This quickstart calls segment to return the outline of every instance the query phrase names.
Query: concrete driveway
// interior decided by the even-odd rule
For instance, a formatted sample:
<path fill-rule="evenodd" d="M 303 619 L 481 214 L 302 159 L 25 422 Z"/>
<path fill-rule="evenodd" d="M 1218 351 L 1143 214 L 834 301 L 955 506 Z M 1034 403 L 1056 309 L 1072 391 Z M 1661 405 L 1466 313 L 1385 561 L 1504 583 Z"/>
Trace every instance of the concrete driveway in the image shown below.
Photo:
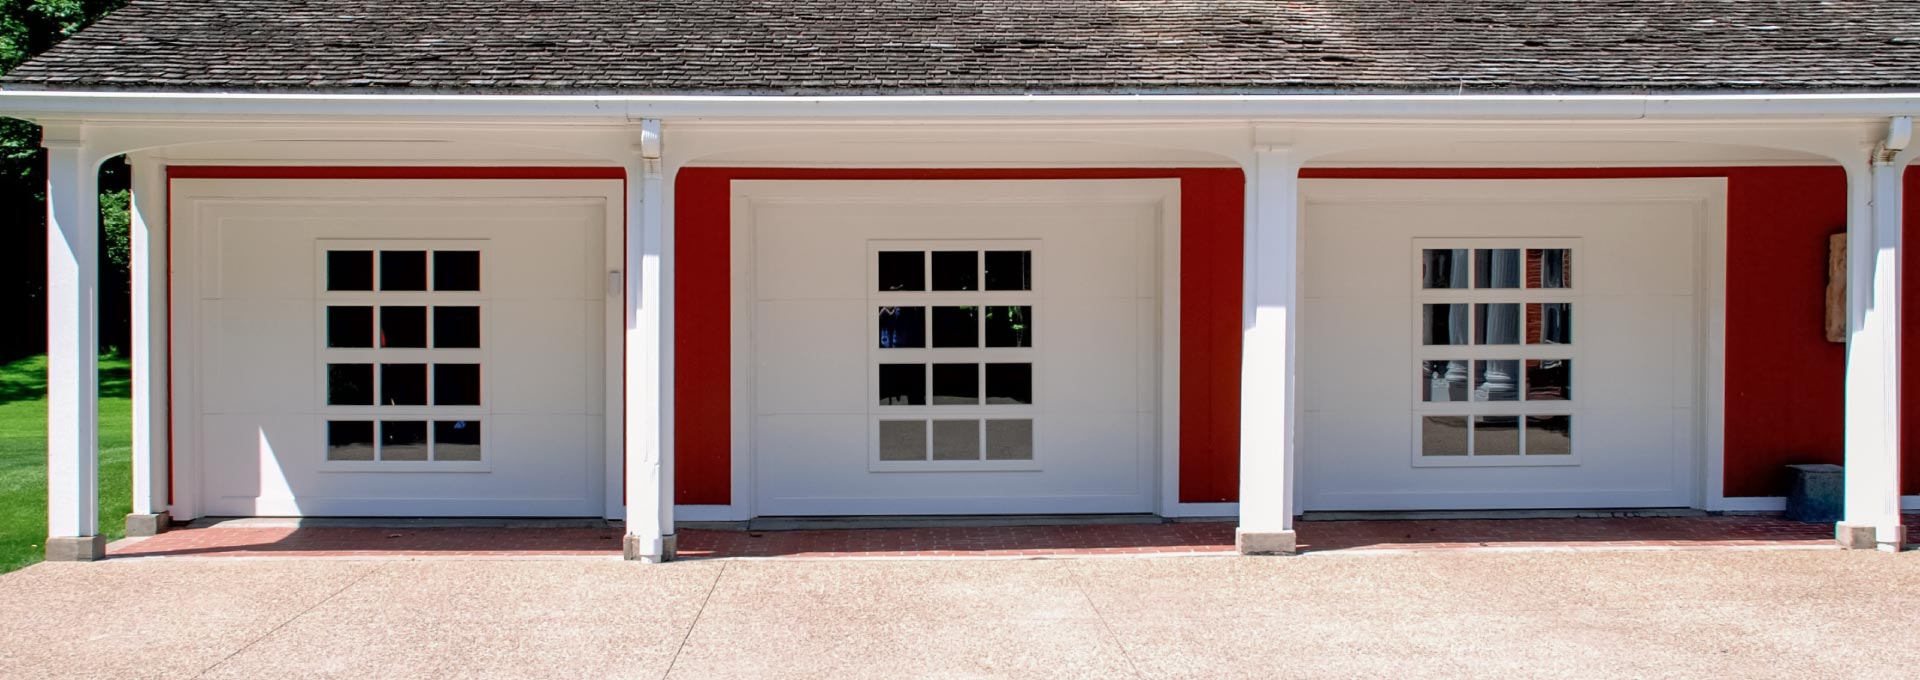
<path fill-rule="evenodd" d="M 39 565 L 0 577 L 0 670 L 6 677 L 207 678 L 599 678 L 979 678 L 1335 678 L 1368 677 L 1894 678 L 1920 676 L 1920 555 L 1824 550 L 1713 550 L 1709 551 L 1348 553 L 1290 558 L 1215 557 L 916 561 L 795 560 L 686 562 L 653 566 L 598 559 L 301 560 L 176 558 Z"/>

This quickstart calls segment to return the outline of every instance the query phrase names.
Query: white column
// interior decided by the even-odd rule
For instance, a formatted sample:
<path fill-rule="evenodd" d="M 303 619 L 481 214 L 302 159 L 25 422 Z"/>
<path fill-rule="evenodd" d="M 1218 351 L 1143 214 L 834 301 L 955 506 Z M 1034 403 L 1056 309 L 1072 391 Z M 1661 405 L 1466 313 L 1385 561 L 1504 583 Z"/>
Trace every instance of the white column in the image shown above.
<path fill-rule="evenodd" d="M 131 322 L 133 435 L 132 448 L 132 514 L 126 519 L 128 536 L 157 534 L 167 528 L 170 432 L 169 383 L 168 248 L 165 167 L 156 159 L 138 155 L 129 160 L 132 173 L 131 240 Z"/>
<path fill-rule="evenodd" d="M 1241 414 L 1239 520 L 1236 542 L 1240 552 L 1248 554 L 1292 553 L 1296 546 L 1293 524 L 1293 478 L 1296 423 L 1295 378 L 1296 331 L 1298 308 L 1298 186 L 1299 164 L 1288 146 L 1259 145 L 1249 183 L 1250 207 L 1246 237 L 1245 286 L 1246 306 L 1243 336 Z"/>
<path fill-rule="evenodd" d="M 646 120 L 640 124 L 637 156 L 628 169 L 627 286 L 625 434 L 626 450 L 626 535 L 624 552 L 626 559 L 659 562 L 673 559 L 674 535 L 670 437 L 667 428 L 669 413 L 668 367 L 669 319 L 663 306 L 671 299 L 664 289 L 667 261 L 662 150 L 659 120 Z"/>
<path fill-rule="evenodd" d="M 1901 550 L 1906 538 L 1900 515 L 1899 304 L 1902 168 L 1893 162 L 1897 151 L 1905 146 L 1897 120 L 1887 145 L 1873 151 L 1869 164 L 1849 164 L 1848 274 L 1848 336 L 1845 384 L 1845 485 L 1844 518 L 1836 527 L 1836 538 L 1843 547 Z"/>
<path fill-rule="evenodd" d="M 89 157 L 79 126 L 47 126 L 43 132 L 43 146 L 47 149 L 48 307 L 48 430 L 49 534 L 45 552 L 48 560 L 91 560 L 104 555 L 104 541 L 98 531 L 97 502 L 97 373 L 98 233 L 97 166 Z"/>

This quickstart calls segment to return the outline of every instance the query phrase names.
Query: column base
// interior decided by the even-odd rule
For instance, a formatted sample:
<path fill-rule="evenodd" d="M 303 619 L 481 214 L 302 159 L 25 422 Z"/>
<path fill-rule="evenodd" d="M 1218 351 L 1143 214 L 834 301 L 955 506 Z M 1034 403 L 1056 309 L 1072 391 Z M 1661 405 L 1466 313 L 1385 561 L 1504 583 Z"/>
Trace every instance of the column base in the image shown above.
<path fill-rule="evenodd" d="M 155 514 L 130 514 L 126 516 L 126 527 L 125 536 L 130 537 L 149 537 L 163 533 L 170 529 L 171 523 L 171 516 L 167 513 L 159 513 Z"/>
<path fill-rule="evenodd" d="M 1908 546 L 1907 537 L 1907 527 L 1903 525 L 1890 526 L 1885 534 L 1881 528 L 1871 524 L 1852 524 L 1841 522 L 1836 524 L 1836 541 L 1843 549 L 1875 549 L 1892 552 L 1902 551 Z"/>
<path fill-rule="evenodd" d="M 639 536 L 628 534 L 623 537 L 623 559 L 630 561 L 639 561 L 649 563 L 662 563 L 675 560 L 677 551 L 677 538 L 674 534 L 665 536 L 657 542 L 649 541 Z"/>
<path fill-rule="evenodd" d="M 1236 529 L 1236 547 L 1242 555 L 1291 555 L 1297 553 L 1296 534 L 1293 530 L 1269 531 L 1252 531 L 1244 529 Z"/>
<path fill-rule="evenodd" d="M 87 562 L 105 558 L 107 541 L 103 535 L 77 537 L 49 537 L 46 543 L 45 560 L 51 562 Z"/>

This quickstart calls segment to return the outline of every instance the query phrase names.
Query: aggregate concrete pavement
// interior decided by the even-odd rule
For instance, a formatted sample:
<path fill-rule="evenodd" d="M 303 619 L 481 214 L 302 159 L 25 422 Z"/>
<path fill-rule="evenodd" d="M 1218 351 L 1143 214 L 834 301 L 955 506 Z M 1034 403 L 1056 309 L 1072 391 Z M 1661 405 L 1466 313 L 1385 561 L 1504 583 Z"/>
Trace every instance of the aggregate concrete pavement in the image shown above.
<path fill-rule="evenodd" d="M 721 560 L 649 565 L 597 559 L 122 559 L 90 564 L 42 564 L 0 577 L 0 675 L 10 678 L 357 678 L 1356 678 L 1805 678 L 1894 678 L 1920 675 L 1920 555 L 1828 550 L 1709 550 L 1705 551 L 1345 553 L 1286 558 L 1193 557 L 1026 560 Z"/>

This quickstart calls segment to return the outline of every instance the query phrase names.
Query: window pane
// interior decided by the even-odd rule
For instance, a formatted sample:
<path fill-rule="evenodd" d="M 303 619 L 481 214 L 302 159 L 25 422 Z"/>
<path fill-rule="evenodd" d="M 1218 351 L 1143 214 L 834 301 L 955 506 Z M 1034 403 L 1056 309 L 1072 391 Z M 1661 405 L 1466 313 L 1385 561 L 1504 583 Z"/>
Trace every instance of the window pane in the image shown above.
<path fill-rule="evenodd" d="M 980 451 L 980 422 L 975 420 L 952 421 L 948 420 L 937 420 L 932 422 L 933 460 L 979 460 L 981 456 Z"/>
<path fill-rule="evenodd" d="M 889 251 L 878 253 L 878 289 L 882 291 L 925 291 L 925 270 L 924 253 L 919 251 Z"/>
<path fill-rule="evenodd" d="M 374 423 L 370 421 L 329 421 L 326 459 L 332 461 L 371 461 L 375 459 L 375 448 Z"/>
<path fill-rule="evenodd" d="M 1476 319 L 1475 344 L 1488 345 L 1497 345 L 1518 344 L 1520 338 L 1521 312 L 1521 305 L 1514 303 L 1500 303 L 1496 304 L 1475 304 Z"/>
<path fill-rule="evenodd" d="M 932 384 L 933 388 L 932 405 L 977 405 L 979 401 L 979 368 L 977 364 L 967 363 L 965 364 L 934 364 L 932 368 Z"/>
<path fill-rule="evenodd" d="M 1423 345 L 1469 345 L 1469 326 L 1470 304 L 1423 304 Z"/>
<path fill-rule="evenodd" d="M 1570 386 L 1571 360 L 1527 360 L 1525 364 L 1526 368 L 1526 399 L 1532 401 L 1559 400 L 1570 400 L 1572 396 Z"/>
<path fill-rule="evenodd" d="M 434 251 L 433 271 L 434 291 L 479 291 L 481 286 L 480 253 L 476 251 Z"/>
<path fill-rule="evenodd" d="M 436 421 L 434 425 L 434 460 L 443 461 L 481 461 L 480 421 Z"/>
<path fill-rule="evenodd" d="M 978 337 L 977 307 L 933 307 L 932 346 L 938 348 L 971 348 L 979 346 Z"/>
<path fill-rule="evenodd" d="M 1032 289 L 1031 258 L 1031 251 L 989 251 L 984 254 L 985 264 L 985 290 L 994 291 L 1024 291 Z"/>
<path fill-rule="evenodd" d="M 327 256 L 327 291 L 370 291 L 374 289 L 373 251 L 328 251 Z"/>
<path fill-rule="evenodd" d="M 1467 454 L 1468 444 L 1468 430 L 1466 418 L 1462 416 L 1427 416 L 1422 419 L 1421 452 L 1422 456 L 1459 456 Z"/>
<path fill-rule="evenodd" d="M 1519 418 L 1515 416 L 1479 416 L 1474 419 L 1473 431 L 1474 443 L 1474 456 L 1484 456 L 1519 455 Z"/>
<path fill-rule="evenodd" d="M 986 460 L 1033 460 L 1033 420 L 985 420 L 986 438 Z"/>
<path fill-rule="evenodd" d="M 986 315 L 985 323 L 986 347 L 1032 347 L 1031 329 L 1032 319 L 1032 306 L 990 306 L 984 308 Z"/>
<path fill-rule="evenodd" d="M 1475 249 L 1476 263 L 1475 288 L 1519 288 L 1521 281 L 1520 251 L 1516 249 Z"/>
<path fill-rule="evenodd" d="M 445 406 L 476 406 L 481 404 L 481 368 L 479 364 L 434 364 L 434 404 Z"/>
<path fill-rule="evenodd" d="M 1527 330 L 1527 344 L 1572 344 L 1573 323 L 1571 317 L 1571 303 L 1528 303 Z"/>
<path fill-rule="evenodd" d="M 878 405 L 926 405 L 926 368 L 924 364 L 880 364 L 879 369 L 879 386 Z"/>
<path fill-rule="evenodd" d="M 878 307 L 879 348 L 925 348 L 925 308 L 921 307 Z"/>
<path fill-rule="evenodd" d="M 423 364 L 383 364 L 381 368 L 382 392 L 381 405 L 427 405 L 427 366 Z"/>
<path fill-rule="evenodd" d="M 328 306 L 327 311 L 327 346 L 331 348 L 369 348 L 374 346 L 374 308 L 369 306 Z"/>
<path fill-rule="evenodd" d="M 1468 287 L 1469 262 L 1466 249 L 1425 249 L 1423 253 L 1423 289 L 1464 289 Z"/>
<path fill-rule="evenodd" d="M 1526 284 L 1528 288 L 1568 288 L 1572 286 L 1571 257 L 1571 249 L 1528 249 L 1526 267 L 1527 267 Z"/>
<path fill-rule="evenodd" d="M 435 348 L 477 348 L 481 346 L 480 308 L 476 306 L 443 306 L 433 308 L 434 333 L 433 344 Z"/>
<path fill-rule="evenodd" d="M 1465 360 L 1422 361 L 1417 378 L 1417 390 L 1423 402 L 1463 402 L 1468 400 L 1468 384 L 1469 362 Z"/>
<path fill-rule="evenodd" d="M 914 420 L 912 421 L 880 421 L 879 426 L 879 456 L 881 461 L 917 461 L 926 460 L 927 421 Z"/>
<path fill-rule="evenodd" d="M 381 251 L 380 256 L 380 289 L 384 291 L 427 291 L 427 255 L 425 251 Z"/>
<path fill-rule="evenodd" d="M 352 405 L 373 405 L 375 393 L 373 364 L 329 364 L 327 383 L 328 393 L 327 404 L 331 406 Z"/>
<path fill-rule="evenodd" d="M 1570 420 L 1572 416 L 1562 415 L 1528 416 L 1526 427 L 1526 455 L 1572 455 L 1572 450 Z"/>
<path fill-rule="evenodd" d="M 1021 405 L 1033 403 L 1032 388 L 1032 365 L 1028 363 L 987 363 L 985 367 L 986 403 L 990 405 Z"/>
<path fill-rule="evenodd" d="M 969 291 L 978 289 L 978 253 L 974 251 L 938 251 L 931 253 L 932 265 L 932 291 Z"/>
<path fill-rule="evenodd" d="M 380 458 L 384 461 L 428 461 L 427 423 L 423 421 L 381 421 L 382 434 Z"/>
<path fill-rule="evenodd" d="M 406 306 L 402 307 L 380 307 L 381 337 L 380 346 L 392 348 L 427 348 L 427 308 L 418 306 Z"/>
<path fill-rule="evenodd" d="M 1474 362 L 1474 401 L 1515 401 L 1518 396 L 1518 382 L 1519 360 L 1482 360 Z"/>

